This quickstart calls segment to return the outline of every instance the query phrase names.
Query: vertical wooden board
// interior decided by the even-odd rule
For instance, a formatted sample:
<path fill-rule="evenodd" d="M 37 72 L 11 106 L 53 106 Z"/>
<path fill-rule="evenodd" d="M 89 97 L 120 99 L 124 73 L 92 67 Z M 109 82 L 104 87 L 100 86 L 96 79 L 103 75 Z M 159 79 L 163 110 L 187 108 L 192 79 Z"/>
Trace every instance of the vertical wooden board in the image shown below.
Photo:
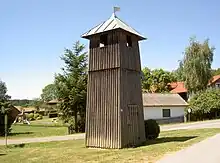
<path fill-rule="evenodd" d="M 103 130 L 104 133 L 103 138 L 105 139 L 104 143 L 104 147 L 108 148 L 107 147 L 107 140 L 108 142 L 107 135 L 107 124 L 108 126 L 107 121 L 107 115 L 108 117 L 107 112 L 107 108 L 106 110 L 107 106 L 107 99 L 106 101 L 107 93 L 107 70 L 105 70 L 104 73 L 104 109 L 103 107 L 104 113 L 104 132 Z"/>
<path fill-rule="evenodd" d="M 112 98 L 113 96 L 113 101 L 112 102 L 113 106 L 111 110 L 113 114 L 113 117 L 114 119 L 112 124 L 114 128 L 115 126 L 115 119 L 116 121 L 115 112 L 115 83 L 114 70 L 112 70 L 112 74 L 113 82 L 112 80 L 113 84 L 112 83 L 113 87 L 113 94 Z M 115 147 L 115 140 L 116 142 L 115 137 L 115 133 L 117 129 L 115 127 L 112 134 L 113 139 L 112 137 L 113 143 L 112 141 L 113 147 L 114 149 Z"/>
<path fill-rule="evenodd" d="M 89 49 L 88 62 L 89 62 L 88 67 L 88 71 L 91 71 L 92 69 L 92 60 L 93 62 L 92 57 L 92 53 L 93 49 L 91 49 L 93 48 Z"/>
<path fill-rule="evenodd" d="M 92 110 L 92 122 L 91 122 L 93 126 L 92 133 L 92 146 L 95 146 L 96 134 L 96 116 L 95 118 L 96 113 L 95 108 L 96 100 L 96 96 L 97 90 L 95 90 L 96 82 L 97 78 L 96 80 L 96 74 L 95 72 L 91 73 L 93 74 L 93 82 L 92 89 L 93 87 L 92 91 L 93 90 L 92 94 L 93 92 L 92 98 L 93 98 L 91 106 Z"/>
<path fill-rule="evenodd" d="M 109 132 L 110 136 L 110 148 L 113 148 L 113 137 L 114 127 L 113 125 L 114 119 L 112 110 L 113 106 L 113 80 L 112 71 L 109 71 L 110 77 L 110 86 L 109 99 L 111 103 L 110 104 L 109 113 L 110 111 L 110 123 L 111 121 L 110 130 L 110 134 Z"/>
<path fill-rule="evenodd" d="M 93 127 L 94 128 L 94 116 L 93 118 L 94 114 L 94 110 L 93 107 L 94 101 L 94 97 L 95 96 L 91 95 L 91 102 L 89 108 L 90 109 L 89 114 L 90 112 L 89 122 L 91 126 L 90 126 L 89 130 L 90 130 L 89 134 L 90 136 L 89 140 L 90 138 L 90 146 L 93 146 L 94 144 L 94 131 L 95 130 L 91 128 L 92 125 Z M 91 76 L 91 81 L 90 90 L 92 95 L 92 92 L 94 92 L 94 83 L 95 85 L 94 80 L 94 73 L 90 72 L 89 72 Z"/>
<path fill-rule="evenodd" d="M 115 146 L 116 144 L 116 148 L 120 147 L 119 146 L 119 142 L 118 144 L 119 140 L 118 133 L 119 130 L 118 125 L 118 119 L 119 121 L 118 116 L 118 82 L 117 75 L 117 71 L 118 70 L 114 69 L 114 73 L 116 81 L 115 79 L 116 82 L 115 83 L 116 92 L 115 90 L 115 109 L 114 107 L 115 111 L 115 115 L 116 121 L 115 120 L 116 124 L 115 123 L 116 131 L 116 136 L 115 134 L 116 137 L 116 141 L 117 139 Z"/>
<path fill-rule="evenodd" d="M 120 100 L 121 92 L 120 94 L 121 89 L 120 91 L 121 84 L 120 79 L 121 81 L 120 76 L 120 69 L 117 69 L 118 86 L 117 91 L 118 92 L 117 101 L 118 101 L 117 106 L 118 110 L 117 108 L 118 120 L 118 136 L 119 140 L 118 142 L 118 146 L 120 149 L 122 145 L 121 140 L 122 142 L 121 133 L 121 129 L 122 131 L 121 126 L 121 109 Z M 118 54 L 118 49 L 117 48 L 117 52 Z M 116 55 L 118 56 L 120 55 Z"/>
<path fill-rule="evenodd" d="M 113 123 L 112 116 L 112 110 L 111 112 L 112 106 L 112 88 L 113 90 L 112 83 L 112 76 L 111 74 L 112 70 L 108 70 L 108 80 L 109 82 L 107 83 L 108 91 L 107 90 L 108 94 L 107 96 L 108 102 L 108 122 L 110 122 L 108 128 L 108 144 L 109 148 L 112 148 L 112 133 L 113 127 L 114 127 L 112 123 Z M 113 45 L 110 45 L 109 50 L 109 56 L 111 56 L 112 52 Z"/>
<path fill-rule="evenodd" d="M 136 46 L 137 50 L 136 49 L 137 56 L 137 60 L 138 62 L 137 61 L 138 66 L 137 67 L 140 72 L 141 70 L 141 63 L 140 52 L 139 45 L 138 42 Z"/>
<path fill-rule="evenodd" d="M 111 114 L 110 116 L 111 112 L 109 111 L 110 105 L 110 100 L 109 102 L 110 98 L 109 100 L 110 94 L 109 95 L 110 90 L 110 86 L 109 88 L 110 84 L 109 75 L 110 70 L 106 70 L 106 118 L 107 116 L 106 121 L 106 133 L 107 145 L 106 145 L 109 149 L 110 147 L 110 133 L 111 123 L 110 118 Z"/>
<path fill-rule="evenodd" d="M 100 104 L 100 103 L 99 99 L 98 101 L 102 87 L 102 83 L 100 84 L 100 73 L 95 72 L 97 76 L 96 79 L 97 77 L 96 87 L 97 91 L 96 96 L 96 100 L 95 104 L 96 104 L 94 109 L 96 110 L 96 137 L 95 144 L 98 145 L 99 148 L 99 140 L 101 139 L 100 134 L 100 114 L 101 108 L 96 106 L 98 105 L 97 104 L 101 105 Z M 99 86 L 97 85 L 101 85 L 101 87 L 97 87 Z"/>
<path fill-rule="evenodd" d="M 90 90 L 89 92 L 90 86 L 90 81 L 89 83 L 90 79 L 90 74 L 88 74 L 88 78 L 87 91 L 88 89 L 87 93 L 86 108 L 87 106 L 86 111 L 86 115 L 85 130 L 85 134 L 86 132 L 85 137 L 85 143 L 87 147 L 89 144 L 89 139 L 88 138 L 90 137 L 89 132 L 89 127 L 90 129 L 89 125 L 89 121 L 90 113 L 89 115 L 90 108 L 89 110 L 90 100 Z"/>
<path fill-rule="evenodd" d="M 95 130 L 96 139 L 94 141 L 95 146 L 98 147 L 99 147 L 99 141 L 100 137 L 98 129 L 100 127 L 98 123 L 99 123 L 100 113 L 99 114 L 100 103 L 99 99 L 100 95 L 101 84 L 100 81 L 99 76 L 100 74 L 96 71 L 94 72 L 96 75 L 96 81 L 95 88 L 96 92 L 94 93 L 96 93 L 94 98 L 95 98 L 94 108 L 93 108 L 95 111 L 96 117 L 94 127 L 95 127 L 94 131 Z M 100 85 L 99 87 L 96 86 Z"/>

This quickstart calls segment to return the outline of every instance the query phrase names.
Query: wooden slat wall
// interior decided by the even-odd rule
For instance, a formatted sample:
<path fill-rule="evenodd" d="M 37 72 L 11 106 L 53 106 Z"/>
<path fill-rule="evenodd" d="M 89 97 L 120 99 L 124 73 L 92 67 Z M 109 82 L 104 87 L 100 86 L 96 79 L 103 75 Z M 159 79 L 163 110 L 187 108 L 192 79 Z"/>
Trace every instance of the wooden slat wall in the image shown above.
<path fill-rule="evenodd" d="M 120 35 L 120 57 L 121 55 L 120 64 L 120 68 L 123 68 L 131 70 L 140 71 L 141 71 L 140 57 L 139 50 L 139 45 L 136 37 L 132 35 L 130 35 L 133 41 L 132 42 L 132 47 L 127 47 L 126 42 L 127 42 L 126 37 L 126 36 L 130 34 L 123 32 L 121 32 Z"/>
<path fill-rule="evenodd" d="M 140 74 L 139 72 L 123 69 L 121 71 L 121 98 L 120 103 L 121 101 L 121 107 L 123 110 L 122 121 L 121 119 L 122 125 L 122 138 L 123 136 L 122 142 L 123 146 L 131 146 L 141 144 L 145 139 L 144 120 L 143 109 L 142 94 L 140 90 L 141 86 L 140 81 Z M 137 108 L 138 116 L 139 117 L 135 117 L 132 112 L 129 112 L 129 105 L 130 105 Z M 131 122 L 127 117 L 131 117 L 130 116 L 134 118 L 130 118 Z"/>
<path fill-rule="evenodd" d="M 93 81 L 93 83 L 89 84 L 88 91 L 89 96 L 87 102 L 87 121 L 86 125 L 88 126 L 86 129 L 86 146 L 92 147 L 111 148 L 120 148 L 120 143 L 121 139 L 120 134 L 121 129 L 120 128 L 120 115 L 119 109 L 120 111 L 119 94 L 119 90 L 118 78 L 120 73 L 120 69 L 112 69 L 110 70 L 105 70 L 100 72 L 96 71 L 89 74 L 89 81 Z"/>
<path fill-rule="evenodd" d="M 94 71 L 107 69 L 114 68 L 119 68 L 120 66 L 120 55 L 118 50 L 119 48 L 119 44 L 116 43 L 118 39 L 118 32 L 116 31 L 112 31 L 108 33 L 108 42 L 110 42 L 112 43 L 104 47 L 98 47 L 99 45 L 99 40 L 100 36 L 98 35 L 93 37 L 91 41 L 90 50 L 89 67 L 89 71 Z"/>
<path fill-rule="evenodd" d="M 126 34 L 119 30 L 117 31 L 110 31 L 108 34 L 108 41 L 112 43 L 102 48 L 98 48 L 99 40 L 99 36 L 92 36 L 90 43 L 89 66 L 87 102 L 86 137 L 86 146 L 89 147 L 112 148 L 121 148 L 140 144 L 145 140 L 144 125 L 143 107 L 140 78 L 140 59 L 138 42 L 134 36 L 132 36 L 133 42 L 131 47 L 126 47 Z M 119 38 L 119 44 L 117 41 Z"/>

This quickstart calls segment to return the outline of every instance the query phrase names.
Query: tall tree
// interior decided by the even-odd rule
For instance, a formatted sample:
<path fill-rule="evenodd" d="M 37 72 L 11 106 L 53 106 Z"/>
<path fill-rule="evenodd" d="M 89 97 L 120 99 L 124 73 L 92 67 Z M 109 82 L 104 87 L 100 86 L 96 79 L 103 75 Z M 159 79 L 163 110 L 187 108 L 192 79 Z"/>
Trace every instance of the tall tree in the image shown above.
<path fill-rule="evenodd" d="M 173 72 L 174 77 L 175 76 L 177 81 L 185 81 L 186 78 L 185 77 L 183 66 L 183 61 L 180 60 L 179 63 L 179 67 L 174 71 Z"/>
<path fill-rule="evenodd" d="M 145 92 L 149 92 L 150 88 L 150 87 L 152 84 L 152 80 L 151 71 L 148 67 L 144 67 L 142 70 L 142 90 Z"/>
<path fill-rule="evenodd" d="M 8 103 L 7 105 L 8 101 L 11 97 L 8 95 L 7 94 L 7 88 L 5 82 L 4 82 L 0 80 L 0 109 L 1 107 L 1 106 L 8 105 Z"/>
<path fill-rule="evenodd" d="M 4 135 L 5 131 L 5 124 L 4 117 L 5 119 L 5 114 L 7 114 L 8 110 L 8 109 L 10 106 L 10 101 L 9 103 L 10 96 L 7 95 L 7 89 L 6 84 L 2 81 L 0 79 L 0 135 Z M 10 127 L 12 123 L 12 119 L 9 115 L 8 119 L 7 128 L 11 128 Z M 8 129 L 7 131 L 9 131 Z"/>
<path fill-rule="evenodd" d="M 168 92 L 169 90 L 168 84 L 172 82 L 176 81 L 176 79 L 173 73 L 166 71 L 162 69 L 158 69 L 150 70 L 150 69 L 146 67 L 142 70 L 143 74 L 142 83 L 142 88 L 144 92 L 152 92 L 157 93 Z"/>
<path fill-rule="evenodd" d="M 207 39 L 203 42 L 201 43 L 194 38 L 190 38 L 190 45 L 185 49 L 183 61 L 183 67 L 185 78 L 185 85 L 188 90 L 190 94 L 199 92 L 207 88 L 208 81 L 209 81 L 212 75 L 211 72 L 211 66 L 213 59 L 214 47 L 210 47 L 209 44 L 209 39 Z"/>
<path fill-rule="evenodd" d="M 75 132 L 84 131 L 85 121 L 86 100 L 87 84 L 87 53 L 83 51 L 85 50 L 85 46 L 78 41 L 74 44 L 72 49 L 65 49 L 64 55 L 60 58 L 64 61 L 65 65 L 66 66 L 62 68 L 63 72 L 62 74 L 57 74 L 55 78 L 55 84 L 57 91 L 57 95 L 60 100 L 61 98 L 61 103 L 59 107 L 60 112 L 62 113 L 62 117 L 64 121 L 74 125 Z M 73 121 L 74 118 L 74 123 Z"/>
<path fill-rule="evenodd" d="M 212 76 L 219 75 L 220 75 L 220 68 L 216 68 L 218 69 L 213 69 L 212 72 Z"/>
<path fill-rule="evenodd" d="M 57 94 L 56 87 L 54 84 L 49 84 L 45 86 L 42 90 L 41 98 L 44 102 L 48 102 L 57 98 Z"/>

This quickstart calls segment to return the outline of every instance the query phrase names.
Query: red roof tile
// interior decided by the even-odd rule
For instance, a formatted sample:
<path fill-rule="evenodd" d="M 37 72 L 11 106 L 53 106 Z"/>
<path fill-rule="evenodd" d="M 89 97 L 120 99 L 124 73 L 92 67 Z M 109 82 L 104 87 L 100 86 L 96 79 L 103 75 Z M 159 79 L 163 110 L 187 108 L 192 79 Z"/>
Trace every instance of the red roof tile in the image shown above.
<path fill-rule="evenodd" d="M 209 81 L 208 85 L 209 85 L 215 82 L 220 79 L 220 75 L 215 75 L 217 76 L 213 76 L 211 80 Z"/>
<path fill-rule="evenodd" d="M 171 89 L 171 91 L 169 92 L 174 93 L 182 93 L 187 92 L 187 90 L 184 85 L 184 82 L 172 82 L 174 83 L 170 83 L 169 85 Z M 210 80 L 208 85 L 209 85 L 215 82 L 220 79 L 220 75 L 215 75 L 217 76 L 212 76 L 214 77 Z"/>
<path fill-rule="evenodd" d="M 174 83 L 170 83 L 171 89 L 173 89 L 169 92 L 174 93 L 182 93 L 187 92 L 187 89 L 185 87 L 184 82 L 172 82 Z"/>

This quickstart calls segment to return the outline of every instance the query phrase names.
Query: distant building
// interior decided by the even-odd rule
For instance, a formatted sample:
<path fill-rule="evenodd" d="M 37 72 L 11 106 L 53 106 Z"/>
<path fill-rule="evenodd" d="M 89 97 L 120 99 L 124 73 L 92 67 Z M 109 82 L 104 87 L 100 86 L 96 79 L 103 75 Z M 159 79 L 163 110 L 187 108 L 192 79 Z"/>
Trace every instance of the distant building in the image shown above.
<path fill-rule="evenodd" d="M 166 93 L 167 94 L 155 93 L 144 93 L 143 96 L 143 100 L 144 118 L 145 120 L 150 119 L 154 119 L 158 121 L 158 123 L 165 123 L 180 122 L 184 122 L 184 109 L 188 106 L 187 102 L 183 99 L 182 99 L 180 95 L 176 94 Z"/>
<path fill-rule="evenodd" d="M 11 106 L 9 110 L 8 115 L 10 115 L 12 123 L 15 119 L 16 119 L 17 115 L 21 113 L 19 109 L 14 106 Z"/>
<path fill-rule="evenodd" d="M 188 101 L 188 91 L 185 86 L 185 83 L 183 82 L 174 82 L 169 84 L 170 88 L 170 92 L 173 93 L 178 94 L 186 101 Z M 217 76 L 213 76 L 211 80 L 209 81 L 208 86 L 210 88 L 219 88 L 220 90 L 220 75 L 215 75 Z"/>
<path fill-rule="evenodd" d="M 215 75 L 217 76 L 213 76 L 213 77 L 210 81 L 208 85 L 210 87 L 215 88 L 219 88 L 220 90 L 220 75 Z"/>
<path fill-rule="evenodd" d="M 184 82 L 174 82 L 170 84 L 170 89 L 171 91 L 170 92 L 175 94 L 179 94 L 186 102 L 188 99 L 187 88 L 186 90 Z"/>
<path fill-rule="evenodd" d="M 60 101 L 56 99 L 52 100 L 46 103 L 49 105 L 57 105 Z"/>

